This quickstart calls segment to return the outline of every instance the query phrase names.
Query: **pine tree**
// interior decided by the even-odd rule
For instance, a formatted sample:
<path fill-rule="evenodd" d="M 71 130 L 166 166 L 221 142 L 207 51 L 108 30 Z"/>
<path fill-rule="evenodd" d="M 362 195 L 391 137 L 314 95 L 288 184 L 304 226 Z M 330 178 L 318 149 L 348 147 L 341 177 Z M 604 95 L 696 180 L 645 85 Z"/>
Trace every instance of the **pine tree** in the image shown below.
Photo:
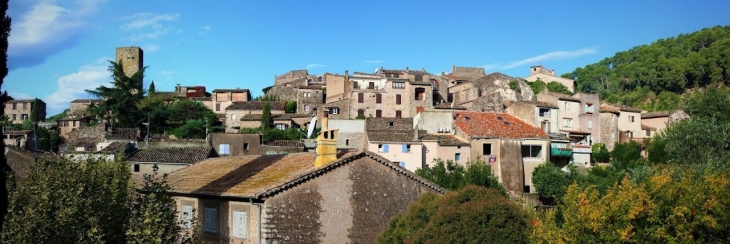
<path fill-rule="evenodd" d="M 39 113 L 40 111 L 38 109 L 38 100 L 36 97 L 33 101 L 30 118 L 31 123 L 32 122 L 39 122 Z"/>
<path fill-rule="evenodd" d="M 96 106 L 89 108 L 90 112 L 98 118 L 105 118 L 114 123 L 115 127 L 126 128 L 135 128 L 141 125 L 142 119 L 147 117 L 141 114 L 136 104 L 144 98 L 143 92 L 136 92 L 143 82 L 144 72 L 147 67 L 143 67 L 136 73 L 130 77 L 126 76 L 123 70 L 122 59 L 117 62 L 110 61 L 110 65 L 107 69 L 111 72 L 114 79 L 112 87 L 101 86 L 93 90 L 85 90 L 90 94 L 105 99 Z"/>
<path fill-rule="evenodd" d="M 7 61 L 8 39 L 11 28 L 11 19 L 7 14 L 9 0 L 0 1 L 0 13 L 2 17 L 0 20 L 0 56 L 0 81 L 0 88 L 8 72 Z M 8 170 L 7 161 L 4 153 L 0 157 L 0 183 L 2 183 L 2 187 L 0 187 L 0 219 L 4 219 L 7 212 L 8 202 L 8 194 L 5 182 L 6 182 L 6 173 Z M 0 95 L 0 104 L 4 107 L 7 96 L 7 92 L 2 92 Z M 0 143 L 0 152 L 4 152 L 5 147 L 4 143 Z M 0 110 L 0 117 L 4 116 L 4 111 Z M 0 137 L 4 137 L 1 130 L 0 132 Z M 2 224 L 0 224 L 0 232 L 2 229 Z"/>
<path fill-rule="evenodd" d="M 152 81 L 149 87 L 148 92 L 149 95 L 153 95 L 156 91 L 154 81 Z"/>
<path fill-rule="evenodd" d="M 273 119 L 271 113 L 271 108 L 270 103 L 266 102 L 263 108 L 263 113 L 261 119 L 261 131 L 265 131 L 273 127 Z"/>

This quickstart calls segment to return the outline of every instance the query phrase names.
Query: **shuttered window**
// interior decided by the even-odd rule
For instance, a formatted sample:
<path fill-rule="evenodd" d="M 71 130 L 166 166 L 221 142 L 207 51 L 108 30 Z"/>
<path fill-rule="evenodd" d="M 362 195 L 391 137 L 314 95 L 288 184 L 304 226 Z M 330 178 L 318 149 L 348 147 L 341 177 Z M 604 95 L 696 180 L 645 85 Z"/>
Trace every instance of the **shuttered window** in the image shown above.
<path fill-rule="evenodd" d="M 382 111 L 380 110 L 376 110 L 376 117 L 380 118 L 382 115 Z"/>
<path fill-rule="evenodd" d="M 215 208 L 209 207 L 205 207 L 204 224 L 204 231 L 210 233 L 217 233 L 218 229 L 218 221 L 217 217 L 218 217 L 217 209 Z"/>
<path fill-rule="evenodd" d="M 395 112 L 396 118 L 401 118 L 401 112 L 402 111 L 398 110 Z"/>
<path fill-rule="evenodd" d="M 362 93 L 358 93 L 358 103 L 363 103 L 364 98 L 364 94 Z"/>
<path fill-rule="evenodd" d="M 232 218 L 232 235 L 234 238 L 245 239 L 247 238 L 247 222 L 248 224 L 247 212 L 241 211 L 233 211 Z"/>
<path fill-rule="evenodd" d="M 401 96 L 402 95 L 398 94 L 396 96 L 396 104 L 401 104 Z"/>
<path fill-rule="evenodd" d="M 381 102 L 382 104 L 382 94 L 376 94 L 376 103 L 380 104 Z"/>

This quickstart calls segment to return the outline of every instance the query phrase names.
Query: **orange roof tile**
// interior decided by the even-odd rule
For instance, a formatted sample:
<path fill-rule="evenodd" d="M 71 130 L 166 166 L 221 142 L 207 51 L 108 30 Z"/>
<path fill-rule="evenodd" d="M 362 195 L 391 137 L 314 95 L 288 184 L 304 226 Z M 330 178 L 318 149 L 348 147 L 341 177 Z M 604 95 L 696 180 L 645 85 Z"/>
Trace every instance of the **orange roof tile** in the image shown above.
<path fill-rule="evenodd" d="M 527 123 L 511 115 L 504 113 L 482 112 L 460 111 L 454 111 L 456 117 L 454 124 L 470 137 L 483 137 L 509 139 L 532 138 L 548 138 L 547 134 L 542 130 Z"/>

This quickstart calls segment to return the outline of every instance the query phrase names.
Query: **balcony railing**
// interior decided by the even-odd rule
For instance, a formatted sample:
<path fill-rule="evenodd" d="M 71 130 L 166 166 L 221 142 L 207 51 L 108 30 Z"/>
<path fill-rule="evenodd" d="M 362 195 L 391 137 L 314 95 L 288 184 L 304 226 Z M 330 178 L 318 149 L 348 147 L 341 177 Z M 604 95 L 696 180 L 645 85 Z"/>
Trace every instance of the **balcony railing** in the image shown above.
<path fill-rule="evenodd" d="M 572 157 L 573 152 L 572 149 L 573 148 L 551 148 L 551 156 L 554 157 Z"/>

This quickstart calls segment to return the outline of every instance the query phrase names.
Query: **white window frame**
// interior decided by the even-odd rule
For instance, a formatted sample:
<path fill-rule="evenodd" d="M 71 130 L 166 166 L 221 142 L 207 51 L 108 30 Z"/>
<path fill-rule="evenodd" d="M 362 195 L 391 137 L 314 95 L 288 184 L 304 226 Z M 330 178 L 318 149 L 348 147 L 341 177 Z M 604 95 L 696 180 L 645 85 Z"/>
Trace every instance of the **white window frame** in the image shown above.
<path fill-rule="evenodd" d="M 236 119 L 236 114 L 231 114 L 231 119 L 234 120 Z"/>
<path fill-rule="evenodd" d="M 287 125 L 285 124 L 275 124 L 274 127 L 275 128 L 279 130 L 285 130 L 287 129 Z"/>
<path fill-rule="evenodd" d="M 204 231 L 208 233 L 218 233 L 218 209 L 214 207 L 205 207 L 204 210 Z"/>
<path fill-rule="evenodd" d="M 307 112 L 309 111 L 309 105 L 304 105 L 304 111 Z"/>
<path fill-rule="evenodd" d="M 231 229 L 232 237 L 239 239 L 247 239 L 248 227 L 248 212 L 244 211 L 239 211 L 233 210 L 231 214 Z"/>
<path fill-rule="evenodd" d="M 230 153 L 230 144 L 225 143 L 223 144 L 219 144 L 219 154 L 224 155 L 229 155 Z"/>

